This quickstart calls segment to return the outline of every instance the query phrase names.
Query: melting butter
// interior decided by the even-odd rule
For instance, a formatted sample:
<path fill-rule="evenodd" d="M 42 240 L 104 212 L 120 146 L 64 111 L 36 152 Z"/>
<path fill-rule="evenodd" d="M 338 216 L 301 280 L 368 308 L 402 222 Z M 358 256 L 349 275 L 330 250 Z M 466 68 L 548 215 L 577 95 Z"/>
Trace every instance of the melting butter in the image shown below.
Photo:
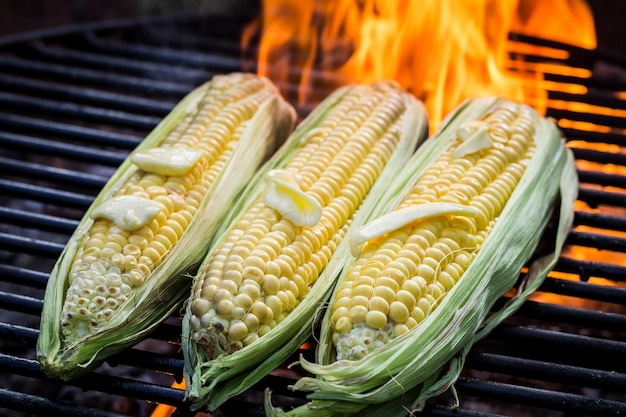
<path fill-rule="evenodd" d="M 353 231 L 349 236 L 350 249 L 353 256 L 357 256 L 360 252 L 360 245 L 368 241 L 382 236 L 414 222 L 442 215 L 452 215 L 472 217 L 477 217 L 480 213 L 477 209 L 471 206 L 449 203 L 435 202 L 431 203 L 417 204 L 390 212 Z"/>
<path fill-rule="evenodd" d="M 453 154 L 454 158 L 461 158 L 469 154 L 474 153 L 492 146 L 493 142 L 490 136 L 487 123 L 479 121 L 471 121 L 460 126 L 457 130 L 457 136 L 463 141 L 455 150 Z"/>
<path fill-rule="evenodd" d="M 268 172 L 265 177 L 267 187 L 264 197 L 264 203 L 278 211 L 281 215 L 289 220 L 297 226 L 306 226 L 311 227 L 317 224 L 321 218 L 322 212 L 322 208 L 319 202 L 304 192 L 300 187 L 300 183 L 298 175 L 288 170 L 276 169 Z"/>
<path fill-rule="evenodd" d="M 117 226 L 123 230 L 132 231 L 137 230 L 155 219 L 158 214 L 166 208 L 161 203 L 138 196 L 126 195 L 128 196 L 117 196 L 104 201 L 93 209 L 90 215 L 91 219 L 105 218 L 111 221 Z"/>
<path fill-rule="evenodd" d="M 130 161 L 144 171 L 166 176 L 178 176 L 187 174 L 196 164 L 203 154 L 203 151 L 184 147 L 170 147 L 168 148 L 153 148 L 135 152 L 130 155 Z"/>

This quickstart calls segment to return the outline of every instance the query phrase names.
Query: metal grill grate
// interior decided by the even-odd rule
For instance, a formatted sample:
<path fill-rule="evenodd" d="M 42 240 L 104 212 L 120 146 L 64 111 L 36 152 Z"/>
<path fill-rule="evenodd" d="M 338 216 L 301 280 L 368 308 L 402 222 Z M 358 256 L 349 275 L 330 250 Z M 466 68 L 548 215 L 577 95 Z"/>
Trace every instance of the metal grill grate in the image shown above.
<path fill-rule="evenodd" d="M 183 392 L 169 385 L 182 374 L 182 356 L 179 351 L 180 318 L 174 316 L 147 341 L 113 358 L 91 375 L 66 384 L 46 380 L 33 356 L 43 292 L 50 269 L 86 208 L 120 162 L 185 93 L 214 75 L 242 69 L 238 39 L 247 19 L 233 16 L 183 17 L 126 21 L 37 33 L 25 37 L 0 40 L 0 381 L 0 415 L 39 415 L 94 416 L 147 415 L 155 402 L 178 407 L 178 416 L 191 415 L 182 404 Z M 591 208 L 576 211 L 576 229 L 567 240 L 568 248 L 540 292 L 560 296 L 561 304 L 533 300 L 473 349 L 457 387 L 461 400 L 461 409 L 451 412 L 445 404 L 431 403 L 424 415 L 468 417 L 520 416 L 623 415 L 626 411 L 626 289 L 621 286 L 626 276 L 626 177 L 609 167 L 626 166 L 626 155 L 620 147 L 626 145 L 626 118 L 551 106 L 548 115 L 565 122 L 563 128 L 580 163 L 580 200 Z M 518 41 L 565 49 L 570 54 L 564 64 L 592 71 L 590 78 L 548 73 L 549 81 L 586 86 L 587 94 L 579 95 L 556 91 L 550 93 L 551 102 L 582 103 L 626 111 L 626 103 L 616 92 L 626 91 L 626 65 L 625 58 L 517 36 Z M 282 368 L 249 392 L 224 406 L 225 415 L 261 415 L 261 390 L 270 385 L 277 402 L 287 406 L 304 398 L 286 389 L 294 376 Z M 604 127 L 599 130 L 588 130 L 580 122 L 592 123 Z M 314 102 L 298 108 L 302 116 Z M 601 70 L 607 65 L 614 69 L 605 76 Z M 603 145 L 595 150 L 583 145 L 591 143 Z M 593 257 L 576 257 L 579 249 Z M 524 56 L 539 63 L 544 57 Z"/>

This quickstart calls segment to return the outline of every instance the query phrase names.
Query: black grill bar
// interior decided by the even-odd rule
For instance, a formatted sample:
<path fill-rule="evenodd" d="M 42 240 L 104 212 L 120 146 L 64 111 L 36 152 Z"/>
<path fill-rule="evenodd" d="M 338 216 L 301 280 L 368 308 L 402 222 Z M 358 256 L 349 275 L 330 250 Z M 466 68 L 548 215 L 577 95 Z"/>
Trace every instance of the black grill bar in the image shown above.
<path fill-rule="evenodd" d="M 623 416 L 626 411 L 623 402 L 591 398 L 580 395 L 548 390 L 501 383 L 482 381 L 475 379 L 460 378 L 455 387 L 459 393 L 486 398 L 505 403 L 518 403 L 571 413 L 571 415 L 592 416 Z"/>
<path fill-rule="evenodd" d="M 72 381 L 68 384 L 75 386 L 79 386 L 83 389 L 97 389 L 109 394 L 127 396 L 132 395 L 147 401 L 155 401 L 176 406 L 182 405 L 183 393 L 180 389 L 170 388 L 124 378 L 116 378 L 103 374 L 91 374 L 88 376 L 79 378 Z M 27 359 L 12 357 L 8 355 L 0 354 L 0 369 L 28 377 L 42 379 L 44 376 L 37 361 Z"/>
<path fill-rule="evenodd" d="M 0 105 L 10 106 L 15 110 L 20 110 L 32 112 L 39 112 L 55 116 L 61 116 L 72 119 L 77 118 L 89 121 L 96 121 L 102 123 L 108 123 L 140 130 L 151 130 L 160 120 L 159 118 L 97 108 L 57 101 L 28 97 L 11 93 L 4 93 L 0 92 Z"/>
<path fill-rule="evenodd" d="M 55 156 L 62 156 L 66 159 L 79 161 L 89 163 L 94 163 L 116 167 L 128 156 L 126 152 L 111 151 L 102 149 L 95 154 L 92 147 L 88 147 L 65 143 L 44 139 L 5 132 L 0 133 L 0 140 L 9 149 L 16 151 L 35 151 L 42 155 Z M 74 174 L 74 182 L 80 182 L 85 181 L 81 174 L 80 178 Z M 92 176 L 88 175 L 84 178 L 89 178 Z"/>
<path fill-rule="evenodd" d="M 48 415 L 52 409 L 59 415 L 70 417 L 127 417 L 121 414 L 103 411 L 92 408 L 80 407 L 51 400 L 38 396 L 21 393 L 17 393 L 0 387 L 0 403 L 13 410 L 40 415 Z"/>
<path fill-rule="evenodd" d="M 31 78 L 25 78 L 18 75 L 9 75 L 7 74 L 0 78 L 0 86 L 5 92 L 10 90 L 45 97 L 53 97 L 68 102 L 89 104 L 122 110 L 140 114 L 146 114 L 159 117 L 163 117 L 170 111 L 172 104 L 165 102 L 154 100 L 145 99 L 141 97 L 114 93 L 109 92 L 105 90 L 99 90 L 52 82 Z"/>
<path fill-rule="evenodd" d="M 81 69 L 74 67 L 61 65 L 14 57 L 4 57 L 0 62 L 0 69 L 11 73 L 26 74 L 30 76 L 76 83 L 83 83 L 113 88 L 122 88 L 133 93 L 146 94 L 157 94 L 171 99 L 179 97 L 188 92 L 193 85 L 187 84 L 151 80 L 139 77 L 123 76 L 102 71 L 87 69 Z"/>
<path fill-rule="evenodd" d="M 40 314 L 43 304 L 42 300 L 27 296 L 17 294 L 13 294 L 4 292 L 0 292 L 0 306 L 3 308 L 14 311 L 30 314 Z"/>
<path fill-rule="evenodd" d="M 10 283 L 25 285 L 35 288 L 45 288 L 49 276 L 49 272 L 41 272 L 4 264 L 0 264 L 0 276 L 2 276 L 3 280 Z"/>
<path fill-rule="evenodd" d="M 587 203 L 592 207 L 596 207 L 601 204 L 622 207 L 626 206 L 626 194 L 596 189 L 597 188 L 591 188 L 583 185 L 579 187 L 578 199 Z"/>
<path fill-rule="evenodd" d="M 60 168 L 52 167 L 45 165 L 27 162 L 18 162 L 11 159 L 0 157 L 0 172 L 10 173 L 13 176 L 30 176 L 36 178 L 45 178 L 51 181 L 56 181 L 60 183 L 80 184 L 92 187 L 101 188 L 106 182 L 106 178 L 99 176 L 87 173 L 82 176 L 77 178 L 73 171 Z"/>
<path fill-rule="evenodd" d="M 564 381 L 579 386 L 612 391 L 621 391 L 626 389 L 626 374 L 619 373 L 559 364 L 541 361 L 495 354 L 474 352 L 468 356 L 467 362 L 472 368 L 495 373 L 499 373 L 521 377 L 562 383 Z"/>
<path fill-rule="evenodd" d="M 133 150 L 144 137 L 141 137 L 123 133 L 114 133 L 82 126 L 46 120 L 0 112 L 0 125 L 15 131 L 22 132 L 26 131 L 58 137 L 67 140 L 71 139 L 81 141 L 86 144 L 117 147 L 129 150 Z"/>
<path fill-rule="evenodd" d="M 21 197 L 32 200 L 66 205 L 74 208 L 86 210 L 93 200 L 93 197 L 67 191 L 57 190 L 42 186 L 22 183 L 16 181 L 6 180 L 0 180 L 0 191 L 14 197 Z"/>
<path fill-rule="evenodd" d="M 0 206 L 0 216 L 2 216 L 4 220 L 13 224 L 33 228 L 37 228 L 43 230 L 47 230 L 60 233 L 71 234 L 78 225 L 78 221 L 49 215 L 40 213 L 35 213 L 28 211 L 18 210 Z"/>
<path fill-rule="evenodd" d="M 584 225 L 618 231 L 626 231 L 626 219 L 617 216 L 593 213 L 583 212 L 580 211 L 575 213 L 575 218 L 574 223 L 577 225 Z"/>

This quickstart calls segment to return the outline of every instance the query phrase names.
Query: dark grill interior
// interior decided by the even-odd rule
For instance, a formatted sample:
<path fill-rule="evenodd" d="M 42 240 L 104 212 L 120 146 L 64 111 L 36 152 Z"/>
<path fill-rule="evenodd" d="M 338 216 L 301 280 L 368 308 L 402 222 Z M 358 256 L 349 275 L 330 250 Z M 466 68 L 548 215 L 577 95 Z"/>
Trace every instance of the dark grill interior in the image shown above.
<path fill-rule="evenodd" d="M 180 318 L 174 316 L 146 341 L 110 360 L 90 376 L 68 383 L 49 382 L 39 369 L 34 353 L 44 290 L 49 271 L 86 208 L 121 161 L 185 93 L 218 73 L 254 69 L 253 61 L 241 58 L 239 38 L 248 18 L 216 15 L 209 17 L 185 17 L 132 20 L 39 33 L 0 41 L 0 379 L 0 415 L 42 415 L 89 416 L 148 415 L 155 403 L 174 405 L 178 416 L 191 415 L 182 403 L 183 391 L 169 386 L 182 377 L 182 355 L 179 351 Z M 566 106 L 550 106 L 547 114 L 559 120 L 579 162 L 581 186 L 574 230 L 555 271 L 541 288 L 542 295 L 559 296 L 559 305 L 542 298 L 529 303 L 473 349 L 457 388 L 462 403 L 457 411 L 447 409 L 448 396 L 428 406 L 425 416 L 525 416 L 624 415 L 626 411 L 626 290 L 622 287 L 626 276 L 626 177 L 616 169 L 626 165 L 624 152 L 626 119 L 615 111 L 626 111 L 626 102 L 618 93 L 626 91 L 626 59 L 603 51 L 589 51 L 517 35 L 518 42 L 555 47 L 570 52 L 563 64 L 592 71 L 590 78 L 548 73 L 547 80 L 587 87 L 586 94 L 550 91 L 551 102 L 584 103 L 615 110 L 611 113 L 590 112 Z M 224 406 L 225 415 L 261 415 L 261 394 L 266 385 L 273 388 L 276 405 L 299 403 L 304 396 L 286 390 L 295 375 L 283 367 L 249 392 Z M 302 117 L 315 103 L 310 102 L 297 107 Z M 527 55 L 524 60 L 539 62 L 547 58 Z M 576 122 L 588 122 L 602 127 L 595 130 Z M 303 348 L 304 355 L 312 355 L 312 350 Z M 588 144 L 604 145 L 593 149 Z"/>

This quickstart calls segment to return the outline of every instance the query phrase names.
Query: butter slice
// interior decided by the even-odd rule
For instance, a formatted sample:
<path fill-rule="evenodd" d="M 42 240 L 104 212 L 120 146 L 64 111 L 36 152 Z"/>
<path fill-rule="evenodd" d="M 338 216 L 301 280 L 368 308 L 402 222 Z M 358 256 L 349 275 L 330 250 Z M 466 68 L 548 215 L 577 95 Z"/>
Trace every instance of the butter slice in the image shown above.
<path fill-rule="evenodd" d="M 315 225 L 320 221 L 322 213 L 322 208 L 319 202 L 304 192 L 300 187 L 298 175 L 288 170 L 276 169 L 268 172 L 265 177 L 267 187 L 264 197 L 264 203 L 278 211 L 281 215 L 289 220 L 297 226 L 306 226 L 311 227 Z"/>
<path fill-rule="evenodd" d="M 109 199 L 100 204 L 93 209 L 90 215 L 91 219 L 105 218 L 113 222 L 122 230 L 133 231 L 143 227 L 156 218 L 156 217 L 166 207 L 159 202 L 136 196 L 128 195 L 126 196 L 117 196 Z"/>
<path fill-rule="evenodd" d="M 144 171 L 166 176 L 175 176 L 184 175 L 189 172 L 203 155 L 203 151 L 184 147 L 170 147 L 168 148 L 153 148 L 135 152 L 130 155 L 130 161 Z"/>
<path fill-rule="evenodd" d="M 460 126 L 457 130 L 458 137 L 463 141 L 455 150 L 453 156 L 456 158 L 460 158 L 473 153 L 492 146 L 493 142 L 489 134 L 488 127 L 489 127 L 487 123 L 478 121 L 473 121 Z"/>

